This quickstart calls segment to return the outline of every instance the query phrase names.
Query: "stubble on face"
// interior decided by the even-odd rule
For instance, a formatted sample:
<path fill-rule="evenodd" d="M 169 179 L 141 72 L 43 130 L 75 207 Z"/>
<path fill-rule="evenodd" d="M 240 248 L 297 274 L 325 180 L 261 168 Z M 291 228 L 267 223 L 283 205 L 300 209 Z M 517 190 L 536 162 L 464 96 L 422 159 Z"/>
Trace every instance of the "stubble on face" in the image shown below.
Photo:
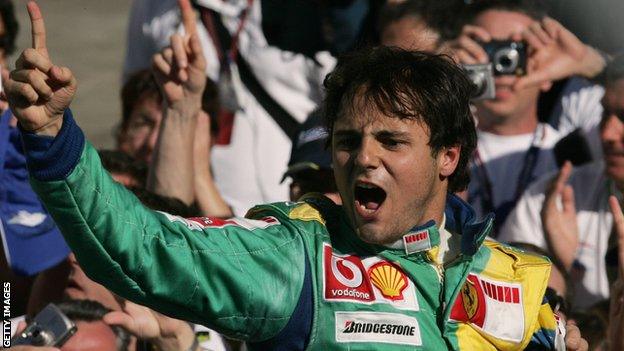
<path fill-rule="evenodd" d="M 377 244 L 389 244 L 398 240 L 414 226 L 423 224 L 433 219 L 437 222 L 441 220 L 446 197 L 446 183 L 440 179 L 437 157 L 433 157 L 429 144 L 429 131 L 425 124 L 415 119 L 403 119 L 382 114 L 374 105 L 362 102 L 362 98 L 357 96 L 351 108 L 343 109 L 344 113 L 335 123 L 332 138 L 332 148 L 337 186 L 343 200 L 343 207 L 357 235 L 366 242 Z"/>

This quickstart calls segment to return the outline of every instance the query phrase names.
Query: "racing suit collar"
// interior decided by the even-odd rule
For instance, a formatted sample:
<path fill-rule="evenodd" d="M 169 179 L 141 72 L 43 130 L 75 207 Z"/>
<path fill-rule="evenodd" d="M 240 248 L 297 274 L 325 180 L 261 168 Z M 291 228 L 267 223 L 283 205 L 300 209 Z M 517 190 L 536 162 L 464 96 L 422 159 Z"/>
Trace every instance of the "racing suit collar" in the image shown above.
<path fill-rule="evenodd" d="M 404 250 L 407 255 L 420 252 L 427 251 L 439 246 L 441 241 L 439 228 L 444 228 L 445 222 L 445 216 L 443 213 L 443 218 L 441 224 L 438 226 L 435 221 L 431 220 L 423 225 L 413 227 L 400 239 L 393 243 L 385 246 L 392 249 L 397 249 Z"/>
<path fill-rule="evenodd" d="M 465 256 L 473 256 L 482 244 L 486 237 L 491 231 L 493 225 L 494 215 L 490 213 L 481 220 L 477 220 L 475 212 L 470 205 L 457 196 L 449 193 L 447 196 L 447 201 L 445 209 L 445 219 L 446 217 L 445 229 L 451 232 L 462 236 L 461 243 L 461 253 Z"/>
<path fill-rule="evenodd" d="M 423 225 L 413 228 L 396 243 L 386 246 L 378 246 L 378 250 L 390 250 L 404 257 L 408 256 L 432 262 L 440 261 L 440 246 L 441 240 L 448 240 L 451 235 L 461 235 L 460 252 L 462 256 L 469 257 L 475 254 L 491 230 L 494 215 L 490 214 L 481 221 L 476 221 L 476 215 L 472 207 L 454 194 L 448 194 L 443 219 L 439 230 L 437 224 L 432 220 Z"/>

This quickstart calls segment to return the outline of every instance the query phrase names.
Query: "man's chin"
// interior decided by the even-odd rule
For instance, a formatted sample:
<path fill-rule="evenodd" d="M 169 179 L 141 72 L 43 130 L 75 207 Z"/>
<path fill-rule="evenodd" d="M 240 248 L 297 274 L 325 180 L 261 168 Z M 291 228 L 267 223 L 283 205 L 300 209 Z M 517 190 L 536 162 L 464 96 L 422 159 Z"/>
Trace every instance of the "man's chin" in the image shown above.
<path fill-rule="evenodd" d="M 391 235 L 385 231 L 383 226 L 378 223 L 368 223 L 363 225 L 358 226 L 357 234 L 361 240 L 370 244 L 382 245 L 391 243 L 396 241 L 391 238 Z"/>

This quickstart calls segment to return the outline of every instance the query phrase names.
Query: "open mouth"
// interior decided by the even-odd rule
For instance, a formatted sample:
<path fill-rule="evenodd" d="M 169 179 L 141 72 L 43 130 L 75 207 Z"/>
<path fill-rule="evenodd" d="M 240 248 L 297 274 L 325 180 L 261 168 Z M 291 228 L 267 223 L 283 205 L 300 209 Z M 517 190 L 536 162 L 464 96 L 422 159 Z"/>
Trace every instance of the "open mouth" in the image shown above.
<path fill-rule="evenodd" d="M 387 194 L 382 188 L 370 183 L 360 182 L 356 184 L 354 192 L 356 209 L 362 217 L 370 217 L 376 213 L 379 210 L 386 198 Z"/>

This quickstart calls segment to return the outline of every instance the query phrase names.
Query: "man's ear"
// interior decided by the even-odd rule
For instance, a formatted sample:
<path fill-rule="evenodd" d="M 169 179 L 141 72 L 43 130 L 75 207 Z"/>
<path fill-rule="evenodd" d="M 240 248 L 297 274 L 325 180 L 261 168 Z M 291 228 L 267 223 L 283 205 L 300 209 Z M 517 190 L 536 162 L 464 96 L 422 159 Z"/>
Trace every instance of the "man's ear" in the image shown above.
<path fill-rule="evenodd" d="M 454 173 L 458 165 L 461 153 L 461 146 L 455 145 L 456 146 L 445 147 L 439 152 L 438 157 L 439 175 L 441 179 L 448 177 Z"/>

